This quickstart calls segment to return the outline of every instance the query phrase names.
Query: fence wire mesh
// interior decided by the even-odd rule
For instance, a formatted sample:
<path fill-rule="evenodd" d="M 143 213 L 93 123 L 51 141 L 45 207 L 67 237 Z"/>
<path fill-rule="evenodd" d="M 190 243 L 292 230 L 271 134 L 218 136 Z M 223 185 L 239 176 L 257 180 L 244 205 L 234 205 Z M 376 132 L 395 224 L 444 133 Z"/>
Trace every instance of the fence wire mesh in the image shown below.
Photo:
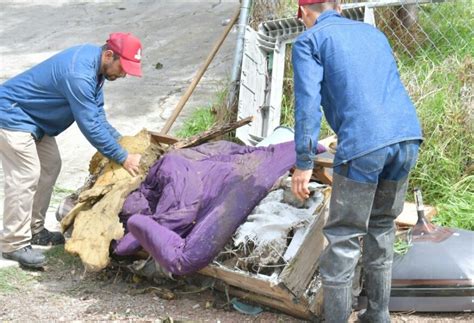
<path fill-rule="evenodd" d="M 375 25 L 387 35 L 397 56 L 405 55 L 414 62 L 419 58 L 427 58 L 434 61 L 445 58 L 449 55 L 456 52 L 462 53 L 468 51 L 473 51 L 473 2 L 469 0 L 444 1 L 408 0 L 391 1 L 381 0 L 372 2 L 375 6 Z M 468 12 L 465 19 L 458 14 Z"/>
<path fill-rule="evenodd" d="M 353 6 L 353 10 L 344 11 L 345 15 L 352 19 L 363 18 L 366 6 L 374 8 L 375 21 L 376 27 L 383 31 L 389 39 L 397 56 L 405 55 L 413 61 L 420 57 L 424 57 L 433 60 L 443 59 L 448 55 L 454 52 L 473 53 L 474 49 L 473 37 L 474 27 L 474 1 L 470 0 L 341 0 L 343 7 Z M 256 27 L 261 21 L 280 17 L 296 15 L 297 0 L 255 0 L 253 4 L 253 13 L 251 21 L 252 26 Z"/>

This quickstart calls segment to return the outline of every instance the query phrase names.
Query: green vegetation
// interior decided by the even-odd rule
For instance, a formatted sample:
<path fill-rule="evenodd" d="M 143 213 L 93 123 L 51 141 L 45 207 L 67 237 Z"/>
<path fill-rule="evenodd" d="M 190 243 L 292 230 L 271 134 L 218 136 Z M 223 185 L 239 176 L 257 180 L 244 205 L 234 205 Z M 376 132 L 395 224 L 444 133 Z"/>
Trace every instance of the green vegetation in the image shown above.
<path fill-rule="evenodd" d="M 14 292 L 18 290 L 22 287 L 30 283 L 34 278 L 25 271 L 20 268 L 16 267 L 7 267 L 0 269 L 0 293 L 9 293 Z"/>
<path fill-rule="evenodd" d="M 56 186 L 54 186 L 53 193 L 53 194 L 64 195 L 66 196 L 67 195 L 74 193 L 74 190 L 64 188 Z"/>
<path fill-rule="evenodd" d="M 409 244 L 405 238 L 399 237 L 398 237 L 395 242 L 394 245 L 394 252 L 399 255 L 405 255 L 409 250 L 411 246 L 411 244 Z"/>
<path fill-rule="evenodd" d="M 227 88 L 223 87 L 221 90 L 217 91 L 215 101 L 208 105 L 210 106 L 197 108 L 191 115 L 190 117 L 185 120 L 183 124 L 178 130 L 176 136 L 180 138 L 187 138 L 202 132 L 208 130 L 217 122 L 222 122 L 228 117 L 227 114 L 226 100 L 227 96 Z"/>
<path fill-rule="evenodd" d="M 79 257 L 71 255 L 64 250 L 64 245 L 58 245 L 60 246 L 55 246 L 48 250 L 44 252 L 48 262 L 48 266 L 52 266 L 56 268 L 60 267 L 65 269 L 78 268 L 82 268 L 82 263 Z"/>
<path fill-rule="evenodd" d="M 425 140 L 421 148 L 418 162 L 411 176 L 411 184 L 422 189 L 425 203 L 435 205 L 440 213 L 434 218 L 434 222 L 446 226 L 474 230 L 474 175 L 472 171 L 474 141 L 472 119 L 472 90 L 474 66 L 472 58 L 474 46 L 472 31 L 468 26 L 473 14 L 460 2 L 456 3 L 434 4 L 427 7 L 419 13 L 420 25 L 435 44 L 425 43 L 422 53 L 413 59 L 403 56 L 399 58 L 400 73 L 415 104 L 422 124 Z"/>
<path fill-rule="evenodd" d="M 69 195 L 75 192 L 76 191 L 72 190 L 56 186 L 54 186 L 53 190 L 52 199 L 51 197 L 50 207 L 54 207 L 55 208 Z"/>
<path fill-rule="evenodd" d="M 207 130 L 215 123 L 215 116 L 212 112 L 212 110 L 209 106 L 204 108 L 202 107 L 196 109 L 191 115 L 184 123 L 183 125 L 176 134 L 177 137 L 182 138 L 187 138 L 194 135 Z"/>

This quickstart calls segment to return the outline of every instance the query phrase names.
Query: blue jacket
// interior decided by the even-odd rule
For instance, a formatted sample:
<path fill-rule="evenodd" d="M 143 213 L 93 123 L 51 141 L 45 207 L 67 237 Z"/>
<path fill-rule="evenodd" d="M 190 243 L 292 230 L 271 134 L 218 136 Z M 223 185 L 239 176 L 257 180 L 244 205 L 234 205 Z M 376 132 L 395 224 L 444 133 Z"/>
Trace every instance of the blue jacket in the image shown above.
<path fill-rule="evenodd" d="M 385 36 L 371 25 L 343 18 L 335 11 L 330 10 L 322 13 L 314 26 L 299 36 L 293 45 L 292 57 L 294 70 L 295 108 L 295 139 L 297 158 L 296 167 L 303 170 L 313 168 L 313 159 L 316 152 L 322 114 L 321 105 L 328 123 L 338 136 L 337 151 L 334 162 L 335 166 L 397 142 L 422 139 L 421 130 L 415 109 L 401 81 L 391 48 Z"/>
<path fill-rule="evenodd" d="M 108 122 L 105 117 L 103 93 L 103 76 L 99 75 L 101 58 L 101 48 L 93 45 L 80 45 L 65 50 L 0 85 L 0 128 L 29 132 L 39 141 L 44 135 L 56 136 L 68 128 L 75 120 L 81 131 L 92 145 L 105 156 L 119 163 L 123 163 L 128 154 L 116 141 L 121 136 Z"/>

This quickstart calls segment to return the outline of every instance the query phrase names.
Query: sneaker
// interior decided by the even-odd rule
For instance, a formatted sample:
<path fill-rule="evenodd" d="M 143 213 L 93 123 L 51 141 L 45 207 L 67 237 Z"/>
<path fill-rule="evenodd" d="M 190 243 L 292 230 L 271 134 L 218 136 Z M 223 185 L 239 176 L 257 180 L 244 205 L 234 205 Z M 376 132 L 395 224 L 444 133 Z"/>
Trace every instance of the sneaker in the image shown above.
<path fill-rule="evenodd" d="M 21 265 L 26 267 L 33 268 L 39 268 L 43 267 L 46 263 L 46 258 L 40 251 L 32 249 L 31 244 L 21 249 L 11 252 L 6 253 L 2 253 L 3 258 L 16 261 Z"/>
<path fill-rule="evenodd" d="M 51 232 L 44 228 L 43 230 L 33 235 L 31 240 L 31 244 L 36 245 L 46 246 L 53 245 L 60 245 L 65 243 L 65 240 L 63 235 L 59 232 Z"/>

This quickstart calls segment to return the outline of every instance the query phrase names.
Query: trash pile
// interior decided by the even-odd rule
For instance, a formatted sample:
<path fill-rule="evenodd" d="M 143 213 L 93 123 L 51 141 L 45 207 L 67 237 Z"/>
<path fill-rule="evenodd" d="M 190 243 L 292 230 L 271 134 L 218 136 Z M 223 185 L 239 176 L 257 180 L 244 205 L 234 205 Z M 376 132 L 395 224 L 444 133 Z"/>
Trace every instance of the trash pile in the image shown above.
<path fill-rule="evenodd" d="M 327 184 L 331 177 L 331 170 L 315 171 L 313 181 L 310 185 L 311 197 L 303 203 L 295 199 L 291 191 L 290 169 L 294 163 L 293 142 L 275 143 L 267 139 L 268 147 L 250 147 L 222 141 L 200 144 L 192 148 L 171 149 L 153 141 L 149 133 L 145 130 L 133 137 L 127 138 L 123 144 L 135 146 L 134 151 L 144 153 L 143 173 L 134 179 L 124 171 L 96 156 L 91 161 L 91 181 L 76 194 L 75 206 L 61 221 L 64 231 L 72 227 L 72 236 L 66 244 L 66 251 L 80 256 L 87 270 L 100 271 L 110 263 L 110 256 L 133 256 L 126 266 L 130 271 L 149 278 L 170 279 L 195 273 L 214 278 L 214 287 L 241 298 L 280 310 L 294 316 L 309 319 L 316 317 L 321 313 L 322 296 L 318 274 L 318 260 L 325 246 L 322 230 L 328 210 L 331 187 Z M 410 239 L 408 252 L 394 258 L 391 310 L 402 311 L 471 311 L 474 275 L 472 245 L 474 232 L 436 227 L 428 222 L 423 214 L 412 214 L 414 209 L 408 209 L 411 215 L 402 214 L 398 223 L 400 228 L 406 228 L 408 223 L 418 218 L 417 226 L 402 233 Z M 358 307 L 364 307 L 365 300 L 361 277 L 363 268 L 354 279 L 354 292 L 362 291 L 356 303 Z M 320 147 L 320 156 L 331 157 L 331 153 Z M 139 253 L 146 260 L 135 260 Z M 443 306 L 438 305 L 442 298 Z"/>

